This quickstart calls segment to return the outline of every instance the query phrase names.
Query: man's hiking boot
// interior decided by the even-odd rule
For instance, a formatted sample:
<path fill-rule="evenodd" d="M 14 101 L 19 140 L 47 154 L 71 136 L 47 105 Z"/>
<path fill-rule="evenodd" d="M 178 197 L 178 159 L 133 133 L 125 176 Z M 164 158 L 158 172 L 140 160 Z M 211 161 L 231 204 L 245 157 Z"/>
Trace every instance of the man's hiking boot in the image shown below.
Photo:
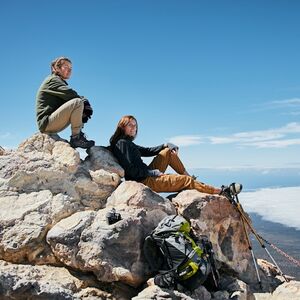
<path fill-rule="evenodd" d="M 92 140 L 87 140 L 85 134 L 81 132 L 77 135 L 71 136 L 70 143 L 70 144 L 73 148 L 77 148 L 77 147 L 81 148 L 86 149 L 90 148 L 95 145 L 95 142 Z"/>
<path fill-rule="evenodd" d="M 62 138 L 56 133 L 46 133 L 49 137 L 56 141 L 59 141 L 68 143 L 68 142 L 67 140 Z"/>

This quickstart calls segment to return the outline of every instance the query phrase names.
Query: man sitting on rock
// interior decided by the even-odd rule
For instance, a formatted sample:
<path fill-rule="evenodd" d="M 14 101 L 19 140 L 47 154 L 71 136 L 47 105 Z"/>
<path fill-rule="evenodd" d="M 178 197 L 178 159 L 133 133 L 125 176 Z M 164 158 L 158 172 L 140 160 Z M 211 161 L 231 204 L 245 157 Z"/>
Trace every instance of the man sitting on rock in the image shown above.
<path fill-rule="evenodd" d="M 72 65 L 71 60 L 65 57 L 60 57 L 51 62 L 51 70 L 52 74 L 45 79 L 39 88 L 36 99 L 36 114 L 39 131 L 47 134 L 56 140 L 61 140 L 65 141 L 58 136 L 57 133 L 63 130 L 71 124 L 71 132 L 70 145 L 75 148 L 79 147 L 86 149 L 92 147 L 95 143 L 91 140 L 87 140 L 85 136 L 81 130 L 83 126 L 83 118 L 84 104 L 87 100 L 83 97 L 78 95 L 77 92 L 70 88 L 67 83 L 66 80 L 70 78 L 72 70 Z"/>
<path fill-rule="evenodd" d="M 156 147 L 148 148 L 136 145 L 133 141 L 137 135 L 138 129 L 137 120 L 132 116 L 129 115 L 122 117 L 118 124 L 115 132 L 110 139 L 111 150 L 125 171 L 125 179 L 137 181 L 146 185 L 156 192 L 179 192 L 186 189 L 195 189 L 201 192 L 212 194 L 220 194 L 222 190 L 198 181 L 192 176 L 189 175 L 179 157 L 178 156 L 178 147 L 170 143 L 163 144 Z M 155 156 L 155 157 L 148 167 L 143 161 L 142 161 L 141 156 Z M 164 174 L 168 166 L 172 167 L 178 174 Z"/>

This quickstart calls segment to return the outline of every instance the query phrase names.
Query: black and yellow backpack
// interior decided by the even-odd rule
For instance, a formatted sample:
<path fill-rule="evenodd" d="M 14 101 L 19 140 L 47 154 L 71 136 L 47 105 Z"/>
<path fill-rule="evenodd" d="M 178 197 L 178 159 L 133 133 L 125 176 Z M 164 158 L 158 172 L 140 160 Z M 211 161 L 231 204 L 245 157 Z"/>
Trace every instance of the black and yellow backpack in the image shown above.
<path fill-rule="evenodd" d="M 174 287 L 178 283 L 185 285 L 192 286 L 188 283 L 196 280 L 198 285 L 203 283 L 211 272 L 213 267 L 211 260 L 213 251 L 211 244 L 206 236 L 202 236 L 196 242 L 191 236 L 191 227 L 189 223 L 184 217 L 177 215 L 171 215 L 164 218 L 145 240 L 144 245 L 144 254 L 152 272 L 158 272 L 154 279 L 155 283 L 162 287 Z"/>

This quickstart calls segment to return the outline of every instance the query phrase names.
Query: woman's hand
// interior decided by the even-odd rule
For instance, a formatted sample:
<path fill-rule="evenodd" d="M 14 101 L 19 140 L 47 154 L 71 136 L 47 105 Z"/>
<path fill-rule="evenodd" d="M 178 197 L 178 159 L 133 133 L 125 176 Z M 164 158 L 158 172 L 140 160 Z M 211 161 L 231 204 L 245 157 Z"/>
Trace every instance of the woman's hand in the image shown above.
<path fill-rule="evenodd" d="M 158 177 L 164 175 L 164 173 L 162 173 L 159 169 L 155 169 L 153 170 L 148 170 L 148 175 L 152 177 Z"/>
<path fill-rule="evenodd" d="M 179 147 L 176 145 L 172 143 L 166 143 L 165 146 L 169 148 L 171 151 L 172 152 L 176 154 L 178 153 Z"/>

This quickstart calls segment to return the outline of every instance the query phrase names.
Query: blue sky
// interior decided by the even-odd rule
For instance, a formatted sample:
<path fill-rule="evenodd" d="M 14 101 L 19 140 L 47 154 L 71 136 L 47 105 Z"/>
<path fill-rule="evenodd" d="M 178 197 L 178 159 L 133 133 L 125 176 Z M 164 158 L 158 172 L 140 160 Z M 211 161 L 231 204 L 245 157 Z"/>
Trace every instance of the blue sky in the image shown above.
<path fill-rule="evenodd" d="M 152 146 L 171 140 L 180 145 L 180 153 L 187 168 L 244 167 L 278 167 L 282 168 L 300 167 L 299 151 L 300 147 L 300 2 L 295 0 L 251 1 L 140 1 L 103 1 L 99 0 L 75 1 L 64 1 L 13 0 L 0 2 L 1 68 L 1 115 L 0 146 L 10 148 L 16 146 L 37 131 L 35 119 L 35 94 L 42 81 L 50 72 L 49 64 L 56 56 L 68 56 L 73 61 L 73 72 L 69 85 L 90 100 L 94 109 L 94 116 L 83 130 L 99 145 L 107 145 L 121 115 L 132 114 L 137 117 L 139 124 L 139 134 L 135 143 Z M 71 130 L 67 129 L 61 135 L 68 138 Z"/>

